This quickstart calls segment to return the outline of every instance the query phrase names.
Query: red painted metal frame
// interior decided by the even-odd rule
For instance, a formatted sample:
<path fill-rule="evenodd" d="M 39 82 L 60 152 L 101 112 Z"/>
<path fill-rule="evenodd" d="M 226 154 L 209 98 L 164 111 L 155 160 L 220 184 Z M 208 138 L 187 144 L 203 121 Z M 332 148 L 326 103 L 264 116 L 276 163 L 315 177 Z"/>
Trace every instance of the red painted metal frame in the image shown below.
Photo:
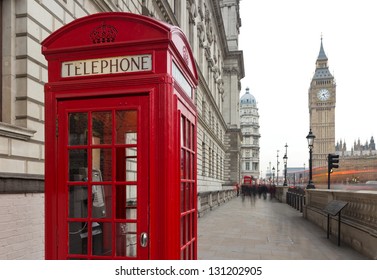
<path fill-rule="evenodd" d="M 58 105 L 59 123 L 59 127 L 68 127 L 68 113 L 81 112 L 113 111 L 134 110 L 138 112 L 137 139 L 137 143 L 133 145 L 127 144 L 117 144 L 114 136 L 111 144 L 94 144 L 89 141 L 86 145 L 81 145 L 77 148 L 85 148 L 91 150 L 98 148 L 106 148 L 112 150 L 112 166 L 113 180 L 100 183 L 112 189 L 111 203 L 112 207 L 112 217 L 108 218 L 90 218 L 90 209 L 86 219 L 68 218 L 67 204 L 68 198 L 66 189 L 68 185 L 81 185 L 84 183 L 73 182 L 69 182 L 68 176 L 68 164 L 67 150 L 74 150 L 75 147 L 69 146 L 67 142 L 68 136 L 68 129 L 60 129 L 59 134 L 58 141 L 63 143 L 58 144 L 58 154 L 59 162 L 62 166 L 58 170 L 58 178 L 57 187 L 60 194 L 57 201 L 59 212 L 61 216 L 60 220 L 79 221 L 99 222 L 112 224 L 111 239 L 112 241 L 116 240 L 115 235 L 116 229 L 114 224 L 121 223 L 128 223 L 133 221 L 129 219 L 116 217 L 116 207 L 121 198 L 117 196 L 117 187 L 128 185 L 137 185 L 137 232 L 139 237 L 142 232 L 148 232 L 148 201 L 149 203 L 148 191 L 148 130 L 144 128 L 149 126 L 149 116 L 148 95 L 124 96 L 85 99 L 74 99 L 61 101 Z M 122 180 L 115 179 L 114 173 L 116 168 L 115 164 L 120 165 L 115 158 L 117 147 L 137 147 L 137 163 L 139 167 L 137 170 L 138 177 L 136 182 L 127 182 L 126 179 Z M 58 223 L 57 228 L 60 238 L 59 243 L 68 244 L 68 235 L 62 233 L 68 233 L 67 223 Z M 104 256 L 98 256 L 88 253 L 88 259 L 106 259 L 127 258 L 116 256 L 115 244 L 112 244 L 112 255 Z M 69 258 L 82 258 L 84 256 L 69 254 L 66 247 L 62 246 L 58 256 L 59 259 Z M 143 248 L 138 243 L 137 250 L 137 257 L 144 259 L 149 258 L 148 248 Z M 88 252 L 92 252 L 91 247 L 91 235 L 88 233 Z M 90 118 L 89 117 L 88 135 L 92 135 L 91 130 Z M 92 153 L 88 151 L 88 163 L 92 161 Z M 88 165 L 88 174 L 91 174 L 91 164 Z M 92 176 L 88 175 L 88 186 Z"/>
<path fill-rule="evenodd" d="M 180 154 L 181 166 L 180 176 L 181 186 L 180 208 L 181 210 L 180 216 L 181 222 L 181 239 L 180 243 L 181 247 L 181 259 L 197 259 L 197 208 L 197 182 L 196 178 L 197 170 L 197 156 L 196 152 L 197 148 L 197 126 L 196 128 L 197 121 L 196 117 L 182 102 L 178 102 L 178 108 L 181 122 L 180 123 L 181 155 Z"/>
<path fill-rule="evenodd" d="M 149 126 L 144 128 L 149 138 L 144 156 L 148 158 L 148 173 L 146 181 L 149 194 L 147 221 L 149 232 L 148 259 L 181 259 L 181 253 L 180 168 L 180 120 L 182 115 L 192 123 L 195 142 L 192 148 L 193 163 L 191 183 L 194 189 L 191 195 L 193 206 L 192 228 L 194 249 L 185 258 L 197 258 L 196 246 L 197 242 L 196 215 L 196 109 L 193 101 L 198 78 L 194 60 L 187 39 L 180 29 L 148 17 L 127 13 L 100 13 L 76 20 L 56 31 L 42 42 L 42 51 L 48 62 L 49 81 L 45 86 L 45 151 L 46 157 L 45 166 L 45 259 L 65 258 L 63 253 L 67 246 L 59 231 L 58 223 L 66 223 L 67 216 L 65 211 L 60 211 L 58 204 L 66 204 L 66 194 L 57 187 L 62 179 L 58 173 L 64 162 L 58 157 L 59 145 L 59 137 L 66 134 L 67 128 L 58 113 L 58 105 L 73 100 L 90 103 L 90 99 L 120 98 L 125 104 L 138 96 L 142 96 L 147 99 L 149 114 L 147 122 Z M 61 73 L 62 62 L 69 61 L 95 59 L 134 55 L 147 54 L 152 55 L 152 69 L 147 71 L 62 78 Z M 110 42 L 94 44 L 89 35 L 102 24 L 114 27 L 117 31 L 116 37 Z M 178 68 L 182 76 L 178 77 L 173 74 L 173 62 Z M 183 78 L 192 92 L 187 92 L 187 86 L 181 84 Z M 143 146 L 138 151 L 143 151 Z"/>

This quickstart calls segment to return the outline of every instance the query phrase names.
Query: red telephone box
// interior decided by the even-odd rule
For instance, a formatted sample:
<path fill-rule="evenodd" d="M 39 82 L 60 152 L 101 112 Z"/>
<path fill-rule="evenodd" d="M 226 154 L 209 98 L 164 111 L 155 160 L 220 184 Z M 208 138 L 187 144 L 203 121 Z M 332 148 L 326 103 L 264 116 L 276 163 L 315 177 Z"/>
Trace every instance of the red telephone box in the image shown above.
<path fill-rule="evenodd" d="M 187 40 L 181 29 L 151 18 L 129 13 L 100 13 L 75 20 L 53 33 L 42 44 L 42 51 L 48 62 L 49 81 L 45 86 L 45 111 L 46 115 L 45 132 L 45 255 L 46 259 L 197 259 L 197 222 L 196 135 L 197 115 L 193 100 L 197 83 L 197 74 L 193 57 Z"/>

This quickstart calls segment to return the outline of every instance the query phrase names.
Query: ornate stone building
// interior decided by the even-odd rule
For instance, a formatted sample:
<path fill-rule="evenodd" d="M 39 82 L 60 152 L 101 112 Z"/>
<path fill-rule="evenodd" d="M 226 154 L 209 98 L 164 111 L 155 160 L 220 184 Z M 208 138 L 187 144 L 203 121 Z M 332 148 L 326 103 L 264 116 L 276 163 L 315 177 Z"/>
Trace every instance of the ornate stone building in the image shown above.
<path fill-rule="evenodd" d="M 365 153 L 371 152 L 376 150 L 376 147 L 373 135 L 368 143 L 368 140 L 366 140 L 365 144 L 361 144 L 360 138 L 356 141 L 354 141 L 354 145 L 351 148 L 351 150 L 347 150 L 347 146 L 346 142 L 342 140 L 338 141 L 335 147 L 336 152 L 341 152 L 341 154 L 348 155 L 359 155 Z"/>
<path fill-rule="evenodd" d="M 260 133 L 259 132 L 259 116 L 257 104 L 255 97 L 249 92 L 249 88 L 246 88 L 246 93 L 241 97 L 240 102 L 240 124 L 243 137 L 241 147 L 241 179 L 245 176 L 252 176 L 255 178 L 259 178 L 260 173 L 259 154 L 260 147 L 259 144 Z"/>
<path fill-rule="evenodd" d="M 333 76 L 330 72 L 328 66 L 328 59 L 323 48 L 322 37 L 319 54 L 317 59 L 315 72 L 311 82 L 308 94 L 308 98 L 310 118 L 310 127 L 316 138 L 315 139 L 313 153 L 313 167 L 325 166 L 327 163 L 327 154 L 335 152 L 335 116 L 336 94 L 336 84 Z"/>
<path fill-rule="evenodd" d="M 42 259 L 44 252 L 44 126 L 44 84 L 47 80 L 47 64 L 41 53 L 40 43 L 51 33 L 77 18 L 100 12 L 121 11 L 147 15 L 180 27 L 190 41 L 198 69 L 199 83 L 195 100 L 198 113 L 197 166 L 199 191 L 214 190 L 233 185 L 239 181 L 239 151 L 241 135 L 239 125 L 239 103 L 240 81 L 244 76 L 243 54 L 238 48 L 238 38 L 241 21 L 239 11 L 239 0 L 123 0 L 52 0 L 48 1 L 36 0 L 1 0 L 0 9 L 2 37 L 1 35 L 2 55 L 0 109 L 0 205 L 8 210 L 0 212 L 0 224 L 8 224 L 0 229 L 0 259 Z"/>
<path fill-rule="evenodd" d="M 238 37 L 241 24 L 239 9 L 239 0 L 231 0 L 209 1 L 202 0 L 174 1 L 143 1 L 143 14 L 161 19 L 167 22 L 181 27 L 189 39 L 197 63 L 199 78 L 196 103 L 198 111 L 198 137 L 197 141 L 198 153 L 198 191 L 214 190 L 232 186 L 239 181 L 240 176 L 239 169 L 239 152 L 241 135 L 239 127 L 239 103 L 240 81 L 244 76 L 243 54 L 238 48 Z"/>
<path fill-rule="evenodd" d="M 374 137 L 372 136 L 369 142 L 368 140 L 362 145 L 360 139 L 354 142 L 353 146 L 349 149 L 347 149 L 347 145 L 345 141 L 339 140 L 335 147 L 336 152 L 335 153 L 339 155 L 339 169 L 334 171 L 332 176 L 336 175 L 336 182 L 348 184 L 353 182 L 360 183 L 364 183 L 368 181 L 377 181 L 377 152 L 375 144 Z M 340 176 L 340 174 L 347 174 L 344 176 Z M 331 180 L 335 181 L 334 179 Z"/>

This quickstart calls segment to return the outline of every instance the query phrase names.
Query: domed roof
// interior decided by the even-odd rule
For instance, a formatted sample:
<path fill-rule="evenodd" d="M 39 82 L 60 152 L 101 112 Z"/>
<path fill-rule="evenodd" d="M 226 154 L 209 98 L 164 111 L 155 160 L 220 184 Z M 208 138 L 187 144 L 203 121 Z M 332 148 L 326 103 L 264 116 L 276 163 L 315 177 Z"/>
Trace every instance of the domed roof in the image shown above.
<path fill-rule="evenodd" d="M 246 93 L 241 97 L 240 102 L 241 105 L 252 105 L 256 106 L 256 101 L 255 97 L 251 94 L 250 95 L 249 88 L 246 88 Z"/>

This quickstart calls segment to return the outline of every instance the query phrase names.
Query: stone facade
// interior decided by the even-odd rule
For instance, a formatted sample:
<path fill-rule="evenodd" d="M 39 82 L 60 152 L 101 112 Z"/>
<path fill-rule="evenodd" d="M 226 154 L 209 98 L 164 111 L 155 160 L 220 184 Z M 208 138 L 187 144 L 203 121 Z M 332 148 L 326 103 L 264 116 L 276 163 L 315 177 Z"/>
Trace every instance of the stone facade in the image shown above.
<path fill-rule="evenodd" d="M 199 83 L 195 100 L 198 112 L 198 167 L 198 191 L 220 190 L 229 182 L 234 182 L 240 174 L 225 167 L 229 153 L 238 150 L 241 135 L 233 132 L 239 128 L 238 100 L 240 89 L 240 81 L 244 76 L 243 59 L 242 52 L 238 50 L 238 36 L 241 23 L 239 13 L 239 0 L 155 0 L 151 1 L 143 0 L 95 0 L 91 1 L 77 0 L 2 0 L 1 5 L 2 23 L 2 47 L 0 137 L 0 203 L 1 207 L 10 201 L 18 201 L 17 204 L 28 205 L 38 199 L 38 207 L 43 208 L 44 148 L 44 84 L 47 80 L 47 64 L 41 53 L 40 43 L 51 33 L 77 18 L 100 12 L 123 11 L 151 16 L 169 23 L 180 26 L 189 40 L 198 66 Z M 38 210 L 28 209 L 28 216 L 19 216 L 16 206 L 12 208 L 6 208 L 6 214 L 0 222 L 3 226 L 7 221 L 17 219 L 17 225 L 12 229 L 11 224 L 7 231 L 17 231 L 26 235 L 19 239 L 28 239 L 29 229 L 20 230 L 31 220 L 39 220 L 38 234 L 34 234 L 36 243 L 40 245 L 39 249 L 33 249 L 25 243 L 20 244 L 20 250 L 24 250 L 24 255 L 0 254 L 0 258 L 43 258 L 43 214 Z M 18 239 L 3 233 L 4 225 L 0 231 L 0 252 L 10 252 Z M 233 163 L 229 166 L 240 166 Z M 230 143 L 235 146 L 229 147 Z"/>

